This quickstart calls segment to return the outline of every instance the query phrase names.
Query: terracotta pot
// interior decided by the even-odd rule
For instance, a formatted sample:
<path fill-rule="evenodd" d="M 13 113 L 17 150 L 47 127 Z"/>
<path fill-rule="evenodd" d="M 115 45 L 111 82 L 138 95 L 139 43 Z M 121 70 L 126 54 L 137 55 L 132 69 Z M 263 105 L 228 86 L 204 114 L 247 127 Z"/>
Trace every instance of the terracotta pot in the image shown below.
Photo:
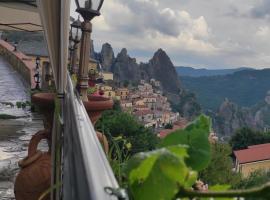
<path fill-rule="evenodd" d="M 19 166 L 21 167 L 21 171 L 19 173 L 16 178 L 14 189 L 16 200 L 36 200 L 50 187 L 51 175 L 51 161 L 50 150 L 47 152 L 42 152 L 37 150 L 38 145 L 42 139 L 49 139 L 50 132 L 46 131 L 38 131 L 32 138 L 29 145 L 28 152 L 28 156 L 19 162 Z M 43 200 L 49 200 L 49 194 Z"/>
<path fill-rule="evenodd" d="M 83 102 L 87 112 L 93 124 L 95 124 L 101 116 L 102 112 L 106 110 L 112 109 L 113 107 L 113 101 L 112 99 L 101 96 L 88 96 L 88 100 L 87 102 Z"/>
<path fill-rule="evenodd" d="M 56 95 L 55 93 L 37 93 L 33 95 L 32 95 L 31 99 L 32 103 L 38 106 L 40 112 L 44 115 L 45 119 L 44 124 L 46 129 L 50 130 L 52 129 L 54 114 L 54 102 Z"/>

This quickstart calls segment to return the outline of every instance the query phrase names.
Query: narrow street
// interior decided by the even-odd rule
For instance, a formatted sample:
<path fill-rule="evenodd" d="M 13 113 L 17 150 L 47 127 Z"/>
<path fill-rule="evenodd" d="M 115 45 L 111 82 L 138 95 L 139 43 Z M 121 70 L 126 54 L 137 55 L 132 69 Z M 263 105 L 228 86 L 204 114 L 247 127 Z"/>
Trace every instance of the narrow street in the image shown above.
<path fill-rule="evenodd" d="M 18 108 L 17 109 L 16 102 L 22 102 L 29 101 L 30 97 L 30 90 L 24 83 L 22 79 L 18 73 L 12 69 L 12 67 L 1 56 L 0 59 L 0 131 L 0 200 L 10 199 L 14 199 L 13 189 L 13 185 L 16 173 L 18 172 L 18 167 L 17 162 L 21 159 L 26 156 L 27 152 L 28 143 L 32 135 L 43 128 L 41 116 L 34 114 L 29 111 L 29 107 L 24 108 L 26 109 Z M 17 119 L 3 119 L 4 114 L 5 115 L 12 116 Z"/>

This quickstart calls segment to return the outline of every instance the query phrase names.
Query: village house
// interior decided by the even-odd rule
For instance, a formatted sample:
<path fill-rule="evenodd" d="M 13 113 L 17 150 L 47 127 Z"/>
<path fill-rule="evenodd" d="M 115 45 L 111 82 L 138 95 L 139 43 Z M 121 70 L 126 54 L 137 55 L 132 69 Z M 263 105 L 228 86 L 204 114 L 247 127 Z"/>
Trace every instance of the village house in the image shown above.
<path fill-rule="evenodd" d="M 122 100 L 121 103 L 121 107 L 124 108 L 132 108 L 133 106 L 132 102 L 127 100 Z"/>
<path fill-rule="evenodd" d="M 144 99 L 139 99 L 133 102 L 135 103 L 132 103 L 136 106 L 145 106 L 145 104 Z"/>
<path fill-rule="evenodd" d="M 266 143 L 268 144 L 262 144 L 258 145 L 250 146 L 246 149 L 235 151 L 233 152 L 235 157 L 235 171 L 240 173 L 245 177 L 249 176 L 250 174 L 251 173 L 257 170 L 270 170 L 270 143 Z"/>
<path fill-rule="evenodd" d="M 137 117 L 139 121 L 144 122 L 152 122 L 154 118 L 154 114 L 153 112 L 149 110 L 144 110 L 146 111 L 137 111 L 134 113 L 136 117 Z"/>
<path fill-rule="evenodd" d="M 135 112 L 138 111 L 149 111 L 150 110 L 147 106 L 143 105 L 136 105 L 138 106 L 133 106 L 133 108 Z"/>
<path fill-rule="evenodd" d="M 127 100 L 129 97 L 129 89 L 127 88 L 118 88 L 116 91 L 116 96 L 118 96 L 120 100 Z"/>
<path fill-rule="evenodd" d="M 114 76 L 113 77 L 113 73 L 109 72 L 103 72 L 102 75 L 103 75 L 103 79 L 104 81 L 108 81 L 113 80 Z"/>
<path fill-rule="evenodd" d="M 156 79 L 151 79 L 150 82 L 154 87 L 160 87 L 161 86 L 160 81 L 154 80 Z"/>

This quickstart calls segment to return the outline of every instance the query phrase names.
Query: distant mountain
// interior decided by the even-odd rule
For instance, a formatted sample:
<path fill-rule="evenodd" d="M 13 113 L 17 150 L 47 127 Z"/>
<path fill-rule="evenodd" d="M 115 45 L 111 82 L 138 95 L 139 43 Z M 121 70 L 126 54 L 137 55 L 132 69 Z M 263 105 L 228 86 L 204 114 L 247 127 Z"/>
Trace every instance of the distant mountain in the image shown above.
<path fill-rule="evenodd" d="M 270 89 L 270 69 L 264 69 L 262 70 L 245 70 L 237 72 L 233 74 L 221 76 L 217 76 L 191 77 L 185 76 L 181 77 L 181 80 L 183 87 L 196 94 L 198 101 L 202 105 L 203 109 L 209 109 L 216 110 L 224 100 L 226 98 L 243 107 L 250 107 L 256 104 L 262 100 Z"/>
<path fill-rule="evenodd" d="M 265 98 L 255 105 L 251 107 L 247 108 L 242 107 L 227 99 L 224 100 L 217 111 L 211 114 L 213 121 L 213 127 L 216 133 L 220 136 L 224 138 L 229 138 L 237 130 L 244 127 L 248 127 L 259 131 L 263 131 L 270 128 L 270 94 L 268 91 Z"/>
<path fill-rule="evenodd" d="M 175 110 L 179 111 L 184 117 L 191 118 L 197 115 L 200 111 L 200 107 L 196 101 L 196 97 L 189 92 L 184 91 L 175 68 L 171 60 L 165 51 L 159 48 L 154 54 L 152 58 L 146 63 L 137 63 L 136 59 L 129 56 L 128 52 L 126 48 L 124 48 L 115 56 L 113 49 L 110 44 L 106 43 L 102 47 L 101 52 L 96 54 L 96 57 L 100 62 L 104 70 L 112 72 L 114 75 L 114 81 L 118 84 L 120 84 L 127 81 L 132 84 L 138 84 L 142 80 L 150 81 L 151 78 L 155 79 L 161 83 L 161 87 L 164 93 L 168 98 L 174 106 Z"/>
<path fill-rule="evenodd" d="M 176 67 L 176 69 L 177 73 L 181 76 L 199 77 L 204 76 L 212 76 L 223 75 L 232 74 L 239 71 L 246 70 L 253 70 L 252 68 L 248 68 L 244 67 L 233 69 L 207 69 L 203 68 L 197 69 L 190 67 L 186 67 L 180 66 L 182 67 Z"/>

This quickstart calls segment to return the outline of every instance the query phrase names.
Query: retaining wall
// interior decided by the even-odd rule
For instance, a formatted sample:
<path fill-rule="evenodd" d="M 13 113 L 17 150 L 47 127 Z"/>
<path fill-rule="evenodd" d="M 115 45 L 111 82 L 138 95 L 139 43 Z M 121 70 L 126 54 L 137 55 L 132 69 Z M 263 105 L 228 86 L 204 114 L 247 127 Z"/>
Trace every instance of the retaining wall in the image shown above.
<path fill-rule="evenodd" d="M 12 66 L 24 79 L 26 82 L 31 88 L 35 88 L 36 83 L 35 83 L 34 79 L 35 69 L 35 64 L 30 57 L 26 56 L 26 55 L 19 51 L 14 51 L 14 46 L 13 46 L 7 42 L 3 41 L 5 40 L 0 40 L 0 55 L 4 57 Z"/>

